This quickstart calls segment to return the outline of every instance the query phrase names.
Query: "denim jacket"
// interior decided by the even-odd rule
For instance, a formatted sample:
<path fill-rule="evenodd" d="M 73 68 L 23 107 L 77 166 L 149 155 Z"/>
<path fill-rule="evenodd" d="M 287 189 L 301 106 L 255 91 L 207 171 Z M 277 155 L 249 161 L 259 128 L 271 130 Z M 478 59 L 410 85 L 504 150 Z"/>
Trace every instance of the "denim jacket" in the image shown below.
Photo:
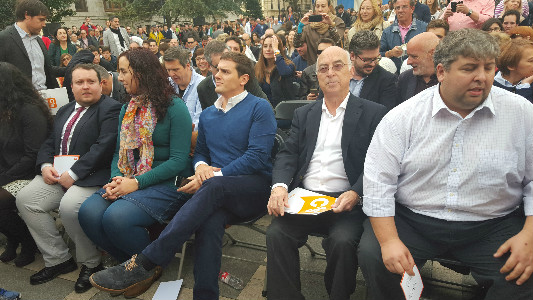
<path fill-rule="evenodd" d="M 392 50 L 396 46 L 400 46 L 403 44 L 401 38 L 399 26 L 396 19 L 393 24 L 384 30 L 381 39 L 380 54 L 384 57 L 386 51 Z M 427 24 L 413 17 L 412 24 L 405 37 L 405 44 L 413 37 L 417 35 L 426 31 Z M 397 73 L 399 73 L 403 60 L 407 59 L 407 55 L 399 57 L 393 57 L 391 58 L 394 62 L 397 68 Z"/>

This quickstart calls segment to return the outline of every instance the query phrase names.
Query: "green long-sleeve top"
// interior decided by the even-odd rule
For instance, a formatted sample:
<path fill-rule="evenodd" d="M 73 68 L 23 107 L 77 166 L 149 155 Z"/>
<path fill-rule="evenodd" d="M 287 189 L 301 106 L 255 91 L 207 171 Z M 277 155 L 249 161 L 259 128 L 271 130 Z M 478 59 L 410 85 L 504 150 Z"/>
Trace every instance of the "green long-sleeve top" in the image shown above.
<path fill-rule="evenodd" d="M 154 158 L 151 170 L 141 175 L 135 177 L 139 183 L 139 189 L 143 189 L 156 184 L 167 184 L 173 187 L 175 178 L 177 175 L 190 176 L 192 168 L 189 156 L 192 131 L 192 122 L 187 108 L 184 102 L 176 96 L 172 99 L 173 104 L 169 106 L 166 114 L 164 118 L 157 121 L 152 137 L 154 148 Z M 122 122 L 127 107 L 126 103 L 122 108 L 119 117 L 119 131 L 116 148 L 111 167 L 111 178 L 124 175 L 118 170 L 118 165 L 120 142 L 120 134 Z M 137 163 L 139 153 L 135 150 L 135 160 Z"/>

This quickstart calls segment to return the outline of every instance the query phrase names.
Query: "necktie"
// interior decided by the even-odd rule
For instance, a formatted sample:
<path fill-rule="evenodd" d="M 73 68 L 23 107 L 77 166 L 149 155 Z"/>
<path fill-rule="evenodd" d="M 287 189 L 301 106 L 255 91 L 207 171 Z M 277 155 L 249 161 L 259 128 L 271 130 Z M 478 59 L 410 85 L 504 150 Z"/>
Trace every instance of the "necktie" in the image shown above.
<path fill-rule="evenodd" d="M 68 140 L 73 126 L 79 117 L 81 113 L 85 108 L 86 107 L 79 107 L 76 112 L 76 113 L 71 119 L 67 125 L 64 134 L 62 141 L 62 155 L 66 155 L 68 154 L 67 149 Z"/>

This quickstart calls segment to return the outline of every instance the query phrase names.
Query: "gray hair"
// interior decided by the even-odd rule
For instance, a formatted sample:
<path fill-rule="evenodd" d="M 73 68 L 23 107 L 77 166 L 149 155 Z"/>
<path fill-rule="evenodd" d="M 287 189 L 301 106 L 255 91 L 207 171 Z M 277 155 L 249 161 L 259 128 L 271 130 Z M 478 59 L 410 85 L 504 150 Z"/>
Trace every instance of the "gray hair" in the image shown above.
<path fill-rule="evenodd" d="M 352 66 L 352 64 L 351 57 L 349 52 L 339 47 L 337 48 L 342 49 L 343 52 L 346 56 L 347 65 L 350 70 Z M 317 61 L 315 65 L 315 72 L 318 73 L 319 66 L 318 59 L 317 57 Z M 336 46 L 330 46 L 333 47 L 338 47 Z"/>
<path fill-rule="evenodd" d="M 94 68 L 100 76 L 103 81 L 103 79 L 107 79 L 111 76 L 107 70 L 103 67 L 99 65 L 95 64 L 94 67 Z"/>
<path fill-rule="evenodd" d="M 377 35 L 373 32 L 368 30 L 362 30 L 355 33 L 351 40 L 349 44 L 349 49 L 350 53 L 354 53 L 356 55 L 360 55 L 363 50 L 374 50 L 380 48 L 380 40 Z"/>
<path fill-rule="evenodd" d="M 440 43 L 436 48 L 434 55 L 434 65 L 442 64 L 445 70 L 449 70 L 452 63 L 456 61 L 460 56 L 482 60 L 493 58 L 496 60 L 499 54 L 499 46 L 493 37 L 486 32 L 477 29 L 468 28 L 450 32 Z"/>
<path fill-rule="evenodd" d="M 190 63 L 189 56 L 190 56 L 190 52 L 188 50 L 182 49 L 179 47 L 173 46 L 175 47 L 170 47 L 169 49 L 164 52 L 163 61 L 171 62 L 172 61 L 178 60 L 181 65 L 185 68 L 188 63 Z"/>
<path fill-rule="evenodd" d="M 222 54 L 227 48 L 226 44 L 222 41 L 213 40 L 206 45 L 204 55 L 207 62 L 211 65 L 212 65 L 212 55 Z"/>

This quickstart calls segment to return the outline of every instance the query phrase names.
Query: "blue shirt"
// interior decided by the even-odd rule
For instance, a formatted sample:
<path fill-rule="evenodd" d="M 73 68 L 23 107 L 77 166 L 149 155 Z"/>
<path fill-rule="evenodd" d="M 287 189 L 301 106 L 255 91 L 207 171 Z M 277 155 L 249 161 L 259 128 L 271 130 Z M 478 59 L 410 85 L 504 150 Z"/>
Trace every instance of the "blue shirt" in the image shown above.
<path fill-rule="evenodd" d="M 46 76 L 44 67 L 45 65 L 45 59 L 43 51 L 40 46 L 37 39 L 41 37 L 37 36 L 38 35 L 31 36 L 27 33 L 15 23 L 14 26 L 18 32 L 21 38 L 29 58 L 31 64 L 32 72 L 32 82 L 34 86 L 37 90 L 42 90 L 47 89 L 46 84 Z"/>
<path fill-rule="evenodd" d="M 349 87 L 350 93 L 358 97 L 360 97 L 360 93 L 364 84 L 364 80 L 367 78 L 365 77 L 360 80 L 350 79 L 350 85 Z"/>
<path fill-rule="evenodd" d="M 197 88 L 198 84 L 206 77 L 204 77 L 192 70 L 191 80 L 185 91 L 183 96 L 183 100 L 187 106 L 190 116 L 195 127 L 195 131 L 199 130 L 198 129 L 199 118 L 202 111 L 201 104 L 198 97 Z M 177 84 L 175 84 L 173 80 L 169 76 L 169 80 L 174 88 L 177 94 L 179 93 L 179 88 Z"/>

